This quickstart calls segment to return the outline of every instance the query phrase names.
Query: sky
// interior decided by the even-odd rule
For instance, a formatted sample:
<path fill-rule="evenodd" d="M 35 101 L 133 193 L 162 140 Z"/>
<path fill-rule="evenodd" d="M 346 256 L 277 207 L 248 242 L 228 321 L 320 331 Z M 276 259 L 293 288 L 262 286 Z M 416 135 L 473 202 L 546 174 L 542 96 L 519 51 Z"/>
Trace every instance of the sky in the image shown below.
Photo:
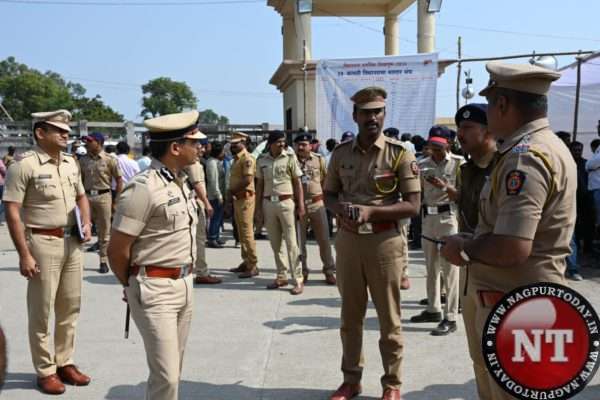
<path fill-rule="evenodd" d="M 197 96 L 199 109 L 209 108 L 238 124 L 283 123 L 282 95 L 268 82 L 282 60 L 281 17 L 265 0 L 220 1 L 96 0 L 96 4 L 118 3 L 118 5 L 89 5 L 90 0 L 0 0 L 0 60 L 12 55 L 20 62 L 42 71 L 51 70 L 86 87 L 88 96 L 101 95 L 105 102 L 130 120 L 139 121 L 142 94 L 140 86 L 149 80 L 162 76 L 186 82 Z M 488 57 L 528 53 L 559 52 L 600 49 L 600 25 L 596 22 L 600 11 L 600 0 L 580 0 L 569 2 L 554 0 L 505 0 L 501 1 L 445 0 L 437 19 L 436 47 L 441 59 L 457 58 L 457 37 L 462 36 L 463 57 Z M 314 17 L 312 21 L 313 59 L 376 57 L 384 55 L 383 18 L 360 18 Z M 456 68 L 452 65 L 438 81 L 436 112 L 437 117 L 453 117 L 455 112 Z M 415 4 L 400 16 L 400 54 L 416 54 L 417 16 Z M 475 89 L 480 90 L 488 81 L 484 63 L 471 63 L 462 67 L 471 70 Z M 559 66 L 574 62 L 573 57 L 559 57 Z M 477 97 L 471 101 L 484 101 Z M 158 2 L 163 5 L 147 5 Z"/>

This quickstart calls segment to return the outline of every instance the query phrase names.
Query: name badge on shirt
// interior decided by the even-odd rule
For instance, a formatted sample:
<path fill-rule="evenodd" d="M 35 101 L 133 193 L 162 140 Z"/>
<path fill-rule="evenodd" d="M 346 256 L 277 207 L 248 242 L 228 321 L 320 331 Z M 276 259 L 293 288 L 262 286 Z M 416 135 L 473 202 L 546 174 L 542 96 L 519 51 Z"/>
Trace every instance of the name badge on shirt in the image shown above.
<path fill-rule="evenodd" d="M 52 174 L 42 174 L 44 175 L 40 175 L 36 178 L 41 179 L 50 179 L 52 178 Z"/>
<path fill-rule="evenodd" d="M 179 203 L 182 200 L 178 197 L 174 198 L 173 198 L 169 200 L 168 205 L 169 206 Z"/>

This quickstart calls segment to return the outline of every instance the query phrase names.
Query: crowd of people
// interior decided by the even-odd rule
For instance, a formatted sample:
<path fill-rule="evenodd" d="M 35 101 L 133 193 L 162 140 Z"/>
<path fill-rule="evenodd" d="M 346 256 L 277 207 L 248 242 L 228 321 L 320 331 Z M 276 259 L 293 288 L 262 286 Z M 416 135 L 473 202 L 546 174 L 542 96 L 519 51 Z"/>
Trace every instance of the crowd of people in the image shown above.
<path fill-rule="evenodd" d="M 425 310 L 409 319 L 411 323 L 437 322 L 433 337 L 454 333 L 462 310 L 479 396 L 484 399 L 510 399 L 486 370 L 481 349 L 482 326 L 492 306 L 506 293 L 520 285 L 541 281 L 565 284 L 566 277 L 579 281 L 578 247 L 585 258 L 595 255 L 594 241 L 598 230 L 589 214 L 600 202 L 600 138 L 592 142 L 594 156 L 588 161 L 581 157 L 583 146 L 563 133 L 553 134 L 546 117 L 548 87 L 560 74 L 534 66 L 489 63 L 490 84 L 481 92 L 488 104 L 469 104 L 456 111 L 457 133 L 441 126 L 432 126 L 427 138 L 384 127 L 387 93 L 382 87 L 364 87 L 352 96 L 357 133 L 344 132 L 339 143 L 330 138 L 323 144 L 307 132 L 297 132 L 291 144 L 283 131 L 273 131 L 257 145 L 244 132 L 233 132 L 226 142 L 210 141 L 198 128 L 198 111 L 161 116 L 144 121 L 150 142 L 137 162 L 131 159 L 129 145 L 121 141 L 112 149 L 104 146 L 105 136 L 95 131 L 71 146 L 72 156 L 66 153 L 70 116 L 66 110 L 33 114 L 35 149 L 15 157 L 11 153 L 3 194 L 9 230 L 20 259 L 20 273 L 28 279 L 29 340 L 39 388 L 45 393 L 62 394 L 66 384 L 87 385 L 92 380 L 74 365 L 73 348 L 81 287 L 81 243 L 90 241 L 93 225 L 98 235 L 99 273 L 112 271 L 123 286 L 125 298 L 144 341 L 149 371 L 147 399 L 176 399 L 184 351 L 193 311 L 193 285 L 220 284 L 222 279 L 211 274 L 205 248 L 223 249 L 225 242 L 222 232 L 225 220 L 231 217 L 236 245 L 240 245 L 241 263 L 230 270 L 241 279 L 254 279 L 273 258 L 277 277 L 265 287 L 274 291 L 293 285 L 289 293 L 301 296 L 310 273 L 306 242 L 311 234 L 317 242 L 325 283 L 338 286 L 341 298 L 342 384 L 329 399 L 346 400 L 360 394 L 363 368 L 363 325 L 370 293 L 379 321 L 383 400 L 399 400 L 403 351 L 400 291 L 409 289 L 409 247 L 423 247 L 427 272 Z M 257 255 L 256 242 L 265 227 L 273 256 Z M 50 352 L 49 316 L 53 310 L 57 322 L 54 333 L 55 353 Z M 335 260 L 331 237 L 335 230 Z"/>

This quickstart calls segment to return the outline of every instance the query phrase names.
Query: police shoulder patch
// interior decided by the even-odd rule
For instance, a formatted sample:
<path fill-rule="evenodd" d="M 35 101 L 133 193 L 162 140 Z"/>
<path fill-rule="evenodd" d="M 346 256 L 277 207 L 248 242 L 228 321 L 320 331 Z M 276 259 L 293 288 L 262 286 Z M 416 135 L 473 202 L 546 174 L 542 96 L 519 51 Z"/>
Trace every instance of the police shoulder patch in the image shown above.
<path fill-rule="evenodd" d="M 530 148 L 530 144 L 528 143 L 519 143 L 510 150 L 512 151 L 510 152 L 519 154 L 528 152 Z"/>
<path fill-rule="evenodd" d="M 506 195 L 518 195 L 522 189 L 524 185 L 526 178 L 526 174 L 522 171 L 514 169 L 510 171 L 506 176 Z"/>
<path fill-rule="evenodd" d="M 417 163 L 417 161 L 413 161 L 410 163 L 410 167 L 412 172 L 415 177 L 419 176 L 419 173 L 420 169 Z"/>

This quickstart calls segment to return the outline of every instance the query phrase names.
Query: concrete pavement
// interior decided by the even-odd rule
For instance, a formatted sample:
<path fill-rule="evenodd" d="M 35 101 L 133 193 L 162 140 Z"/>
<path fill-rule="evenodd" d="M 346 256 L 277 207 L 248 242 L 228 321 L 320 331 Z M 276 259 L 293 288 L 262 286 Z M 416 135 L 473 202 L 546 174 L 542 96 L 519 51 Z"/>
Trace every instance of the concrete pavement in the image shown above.
<path fill-rule="evenodd" d="M 227 248 L 206 250 L 212 272 L 225 279 L 222 285 L 196 287 L 194 317 L 185 357 L 180 394 L 180 399 L 249 400 L 326 399 L 342 381 L 340 369 L 341 346 L 338 332 L 340 300 L 337 288 L 323 284 L 316 244 L 309 245 L 309 259 L 313 269 L 307 288 L 302 296 L 291 296 L 288 290 L 268 291 L 263 288 L 274 276 L 274 262 L 268 241 L 257 241 L 261 274 L 256 280 L 239 280 L 226 270 L 239 264 L 239 250 L 232 247 L 232 240 Z M 78 366 L 94 379 L 88 387 L 68 387 L 62 399 L 142 399 L 148 371 L 140 336 L 132 320 L 129 340 L 123 339 L 125 305 L 121 300 L 121 289 L 112 274 L 97 274 L 98 256 L 85 252 L 85 263 L 82 308 L 79 323 L 75 359 Z M 403 400 L 477 399 L 462 321 L 457 333 L 444 337 L 432 337 L 428 333 L 436 324 L 412 324 L 406 321 L 423 309 L 417 301 L 425 296 L 424 261 L 421 252 L 411 252 L 410 273 L 412 288 L 403 292 L 403 313 L 405 345 Z M 6 226 L 0 226 L 0 321 L 8 338 L 9 362 L 7 381 L 0 397 L 4 399 L 40 399 L 48 397 L 36 390 L 27 339 L 25 294 L 26 282 L 18 273 L 18 257 L 8 236 Z M 371 303 L 365 323 L 364 346 L 366 361 L 361 399 L 378 399 L 381 394 L 379 380 L 382 370 L 378 346 L 379 331 L 374 308 Z M 594 278 L 572 284 L 600 311 L 600 269 L 587 269 L 583 274 Z M 600 400 L 600 376 L 596 375 L 591 383 L 575 400 Z"/>

